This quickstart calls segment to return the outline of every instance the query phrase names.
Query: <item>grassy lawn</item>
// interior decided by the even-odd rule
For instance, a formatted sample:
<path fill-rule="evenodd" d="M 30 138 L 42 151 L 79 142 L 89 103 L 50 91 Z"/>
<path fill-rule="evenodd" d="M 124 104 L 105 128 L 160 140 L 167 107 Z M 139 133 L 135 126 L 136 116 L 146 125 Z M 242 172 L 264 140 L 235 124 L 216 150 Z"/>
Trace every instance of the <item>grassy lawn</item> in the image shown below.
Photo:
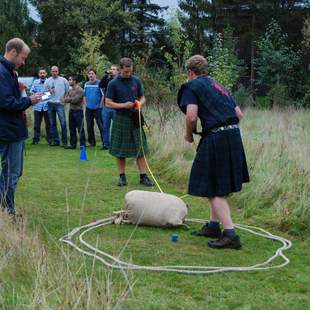
<path fill-rule="evenodd" d="M 74 227 L 99 219 L 109 217 L 111 213 L 123 207 L 125 192 L 135 189 L 146 189 L 139 185 L 139 178 L 134 162 L 129 160 L 128 171 L 128 187 L 119 189 L 116 185 L 118 177 L 114 160 L 107 152 L 94 148 L 87 148 L 88 162 L 79 161 L 79 150 L 65 150 L 59 147 L 49 147 L 43 143 L 33 146 L 27 140 L 24 174 L 18 186 L 17 195 L 17 205 L 24 211 L 27 223 L 24 242 L 19 246 L 30 248 L 21 254 L 12 255 L 11 264 L 4 264 L 4 255 L 1 256 L 0 300 L 4 309 L 146 309 L 206 309 L 211 306 L 220 309 L 305 309 L 310 305 L 310 270 L 309 257 L 310 251 L 309 238 L 293 237 L 274 229 L 270 224 L 266 225 L 263 217 L 245 218 L 245 211 L 236 207 L 232 199 L 233 214 L 236 222 L 258 226 L 285 237 L 293 241 L 293 247 L 285 253 L 291 261 L 287 268 L 277 270 L 236 273 L 228 273 L 199 276 L 139 271 L 124 273 L 105 269 L 101 264 L 83 256 L 67 245 L 58 242 L 59 238 Z M 165 229 L 141 227 L 137 229 L 127 247 L 124 246 L 134 227 L 125 225 L 110 225 L 93 231 L 85 236 L 86 241 L 118 257 L 121 251 L 121 259 L 144 265 L 198 265 L 221 266 L 243 266 L 262 262 L 272 255 L 281 244 L 239 231 L 244 246 L 241 251 L 228 250 L 218 251 L 207 248 L 207 239 L 194 237 L 184 228 Z M 190 206 L 189 217 L 208 218 L 206 202 L 199 198 L 187 197 L 186 201 Z M 158 180 L 165 192 L 177 195 L 185 194 L 185 185 L 179 186 L 167 182 L 165 178 L 159 176 Z M 179 233 L 179 243 L 171 243 L 170 237 L 172 233 Z M 39 255 L 37 265 L 35 252 L 44 253 Z M 133 288 L 132 292 L 128 291 L 128 282 Z M 198 225 L 191 225 L 191 229 L 196 229 Z M 161 172 L 154 169 L 155 176 Z"/>

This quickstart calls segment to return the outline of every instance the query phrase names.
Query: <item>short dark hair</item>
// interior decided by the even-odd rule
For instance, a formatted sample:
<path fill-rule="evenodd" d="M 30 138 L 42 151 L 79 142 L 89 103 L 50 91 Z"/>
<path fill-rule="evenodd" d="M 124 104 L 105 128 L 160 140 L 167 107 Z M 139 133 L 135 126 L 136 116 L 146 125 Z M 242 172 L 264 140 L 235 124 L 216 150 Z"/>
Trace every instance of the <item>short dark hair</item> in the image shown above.
<path fill-rule="evenodd" d="M 97 74 L 95 69 L 91 66 L 90 65 L 87 69 L 87 73 L 91 72 L 92 71 L 96 74 Z"/>
<path fill-rule="evenodd" d="M 42 67 L 39 67 L 38 72 L 45 70 L 43 71 L 47 72 L 46 68 Z"/>
<path fill-rule="evenodd" d="M 187 62 L 186 65 L 187 70 L 191 70 L 192 71 L 197 75 L 209 74 L 208 73 L 208 63 L 205 57 L 204 57 L 200 55 L 195 55 L 191 57 L 190 57 Z"/>
<path fill-rule="evenodd" d="M 78 83 L 78 77 L 76 75 L 72 75 L 68 77 L 70 78 L 68 79 L 72 78 L 71 79 L 77 83 Z"/>
<path fill-rule="evenodd" d="M 121 69 L 124 67 L 131 67 L 133 66 L 133 62 L 132 59 L 125 57 L 120 60 L 120 64 L 119 65 Z"/>
<path fill-rule="evenodd" d="M 6 52 L 10 52 L 11 50 L 15 49 L 18 55 L 24 48 L 30 50 L 29 46 L 22 40 L 19 38 L 12 38 L 14 39 L 10 39 L 6 44 L 5 49 Z"/>

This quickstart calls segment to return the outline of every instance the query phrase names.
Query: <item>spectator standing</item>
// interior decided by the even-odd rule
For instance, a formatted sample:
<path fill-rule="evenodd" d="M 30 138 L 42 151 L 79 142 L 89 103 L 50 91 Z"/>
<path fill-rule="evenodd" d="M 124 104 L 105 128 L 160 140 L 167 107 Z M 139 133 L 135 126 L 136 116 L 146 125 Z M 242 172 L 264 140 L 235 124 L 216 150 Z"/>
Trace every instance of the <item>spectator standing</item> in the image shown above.
<path fill-rule="evenodd" d="M 67 146 L 67 132 L 66 117 L 64 105 L 64 98 L 66 94 L 69 90 L 69 85 L 68 81 L 64 78 L 59 76 L 59 70 L 57 66 L 51 66 L 51 77 L 45 81 L 45 85 L 51 94 L 51 98 L 48 101 L 48 111 L 49 117 L 52 133 L 53 139 L 53 143 L 49 144 L 52 146 L 59 146 L 60 142 L 57 127 L 56 115 L 57 113 L 61 128 L 61 138 L 63 147 Z"/>
<path fill-rule="evenodd" d="M 43 100 L 36 104 L 33 109 L 34 111 L 34 135 L 33 139 L 32 144 L 38 144 L 40 140 L 41 128 L 42 119 L 44 118 L 46 133 L 46 142 L 50 145 L 52 141 L 52 135 L 51 131 L 49 118 L 48 113 L 48 104 L 47 100 Z M 40 68 L 38 72 L 39 79 L 35 80 L 32 85 L 30 91 L 31 94 L 40 93 L 44 93 L 48 91 L 47 87 L 45 85 L 46 78 L 47 76 L 47 72 L 45 68 Z"/>
<path fill-rule="evenodd" d="M 110 70 L 106 72 L 105 76 L 101 79 L 99 87 L 103 90 L 104 96 L 102 102 L 103 109 L 102 110 L 103 129 L 104 143 L 103 148 L 105 149 L 109 149 L 110 143 L 110 132 L 111 122 L 114 118 L 115 114 L 115 110 L 110 108 L 109 107 L 105 105 L 105 97 L 107 89 L 109 82 L 115 78 L 119 73 L 119 69 L 117 65 L 112 65 Z"/>
<path fill-rule="evenodd" d="M 74 75 L 69 78 L 69 84 L 71 88 L 65 97 L 64 102 L 66 103 L 70 103 L 69 118 L 70 142 L 70 146 L 64 147 L 67 149 L 75 149 L 77 144 L 77 133 L 78 131 L 80 142 L 80 147 L 85 146 L 84 116 L 83 107 L 84 102 L 83 97 L 84 97 L 83 90 L 78 84 L 77 78 Z"/>
<path fill-rule="evenodd" d="M 103 94 L 99 86 L 100 82 L 96 77 L 96 71 L 92 68 L 88 68 L 88 77 L 89 81 L 85 83 L 84 88 L 84 100 L 86 107 L 86 121 L 87 125 L 88 141 L 91 147 L 96 145 L 96 140 L 94 130 L 94 120 L 96 120 L 97 126 L 99 130 L 101 138 L 102 144 L 102 150 L 104 144 L 103 133 L 102 110 L 101 103 Z"/>

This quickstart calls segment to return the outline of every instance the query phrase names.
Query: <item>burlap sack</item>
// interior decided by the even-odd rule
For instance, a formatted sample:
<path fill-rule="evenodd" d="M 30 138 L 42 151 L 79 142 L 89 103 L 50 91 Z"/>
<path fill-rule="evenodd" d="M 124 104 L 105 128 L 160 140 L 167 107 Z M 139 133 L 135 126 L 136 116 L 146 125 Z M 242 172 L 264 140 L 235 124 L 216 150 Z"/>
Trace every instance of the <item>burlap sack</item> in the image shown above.
<path fill-rule="evenodd" d="M 161 227 L 166 226 L 177 226 L 182 225 L 187 213 L 187 206 L 181 199 L 175 196 L 168 194 L 153 192 L 135 190 L 127 193 L 125 197 L 125 211 L 129 221 L 133 224 Z"/>

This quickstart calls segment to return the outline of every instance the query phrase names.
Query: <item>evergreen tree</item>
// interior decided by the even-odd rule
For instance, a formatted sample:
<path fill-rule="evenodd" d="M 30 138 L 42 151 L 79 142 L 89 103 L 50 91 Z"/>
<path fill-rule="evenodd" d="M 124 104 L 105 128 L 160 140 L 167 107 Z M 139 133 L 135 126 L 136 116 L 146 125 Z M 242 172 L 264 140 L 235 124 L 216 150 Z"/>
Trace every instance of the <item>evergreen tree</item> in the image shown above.
<path fill-rule="evenodd" d="M 212 7 L 209 1 L 201 0 L 180 0 L 179 3 L 179 20 L 188 37 L 193 44 L 193 52 L 196 54 L 203 54 L 206 47 L 208 41 L 207 35 L 210 31 L 210 22 L 209 18 Z"/>
<path fill-rule="evenodd" d="M 27 1 L 23 0 L 0 0 L 0 26 L 0 49 L 3 54 L 4 52 L 5 43 L 10 39 L 15 37 L 19 37 L 25 41 L 30 45 L 33 36 L 35 31 L 35 22 L 30 18 L 28 9 L 27 5 Z"/>
<path fill-rule="evenodd" d="M 36 32 L 37 25 L 35 21 L 29 16 L 29 12 L 26 0 L 1 0 L 0 3 L 0 47 L 0 53 L 3 54 L 5 49 L 5 45 L 8 40 L 13 38 L 18 37 L 22 39 L 30 46 L 31 50 L 31 56 L 27 60 L 27 66 L 21 67 L 19 70 L 19 75 L 26 74 L 32 75 L 35 72 L 37 64 L 37 51 L 34 39 Z"/>
<path fill-rule="evenodd" d="M 149 54 L 155 42 L 156 34 L 160 27 L 164 26 L 165 22 L 163 18 L 160 17 L 160 13 L 164 11 L 166 8 L 153 3 L 149 0 L 122 0 L 122 7 L 125 12 L 129 12 L 132 16 L 134 22 L 134 26 L 128 29 L 123 32 L 123 43 L 122 41 L 123 49 L 123 55 L 132 56 L 139 56 Z"/>
<path fill-rule="evenodd" d="M 55 64 L 60 67 L 61 72 L 75 70 L 80 73 L 84 68 L 77 67 L 80 65 L 76 60 L 83 37 L 84 32 L 98 34 L 102 39 L 99 50 L 113 60 L 118 59 L 120 55 L 120 46 L 119 42 L 123 29 L 132 27 L 132 23 L 129 15 L 122 10 L 120 1 L 106 0 L 32 0 L 32 2 L 37 8 L 42 21 L 39 26 L 38 40 L 41 46 L 40 53 L 43 59 L 42 64 L 49 66 Z"/>

